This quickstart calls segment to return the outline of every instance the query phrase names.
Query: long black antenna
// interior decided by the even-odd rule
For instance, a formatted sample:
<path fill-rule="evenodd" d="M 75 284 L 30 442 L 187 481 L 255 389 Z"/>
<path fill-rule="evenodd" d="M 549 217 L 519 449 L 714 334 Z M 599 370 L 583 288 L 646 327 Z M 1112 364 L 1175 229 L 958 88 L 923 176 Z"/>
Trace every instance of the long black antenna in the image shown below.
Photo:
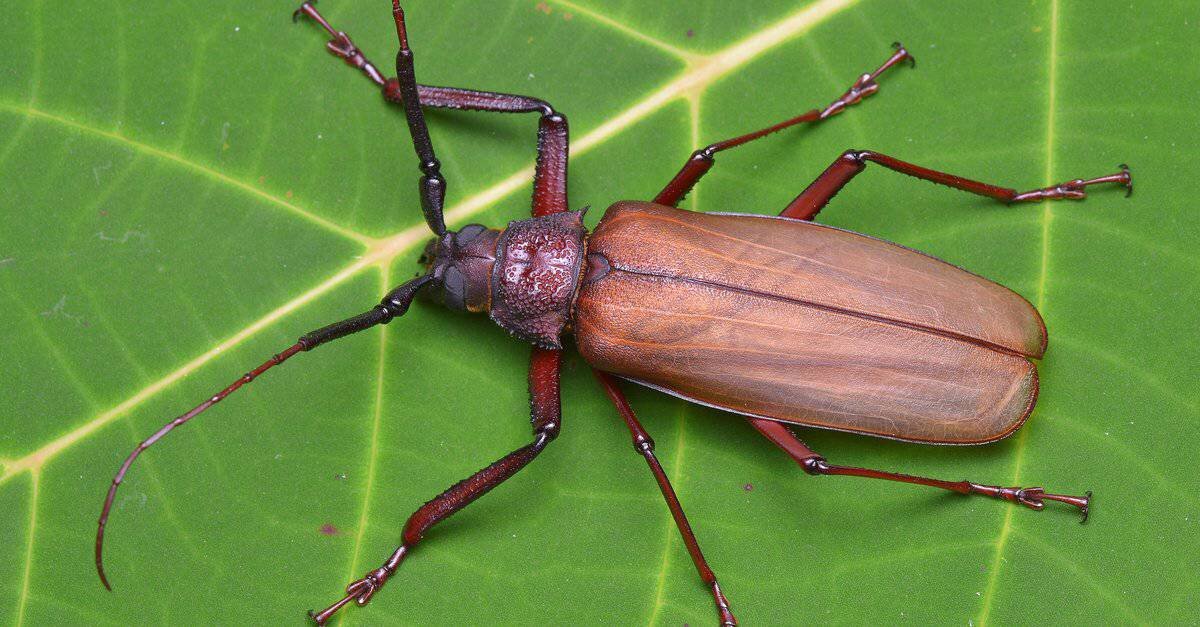
<path fill-rule="evenodd" d="M 140 454 L 171 431 L 192 419 L 273 367 L 282 363 L 297 353 L 311 350 L 320 345 L 380 324 L 385 324 L 405 313 L 420 288 L 434 279 L 431 275 L 424 275 L 399 286 L 384 297 L 380 304 L 363 314 L 326 326 L 304 335 L 294 344 L 283 351 L 274 355 L 258 367 L 248 372 L 216 394 L 167 423 L 152 435 L 137 445 L 121 466 L 112 481 L 99 518 L 95 547 L 95 558 L 97 571 L 103 585 L 108 589 L 112 589 L 104 570 L 102 556 L 104 538 L 107 521 L 118 489 L 129 469 Z"/>
<path fill-rule="evenodd" d="M 403 11 L 398 0 L 393 1 L 393 10 L 399 44 L 396 62 L 397 79 L 386 79 L 352 42 L 346 33 L 337 30 L 311 5 L 316 0 L 311 0 L 302 4 L 293 14 L 293 20 L 303 15 L 310 17 L 333 38 L 327 45 L 330 51 L 361 71 L 373 82 L 384 90 L 385 99 L 402 102 L 422 176 L 419 180 L 419 193 L 426 222 L 435 235 L 440 236 L 446 233 L 443 212 L 446 183 L 440 172 L 440 164 L 435 154 L 419 100 L 418 85 L 415 78 L 413 54 L 408 44 Z"/>
<path fill-rule="evenodd" d="M 435 235 L 442 236 L 446 231 L 443 213 L 446 184 L 440 172 L 440 164 L 435 155 L 420 104 L 415 76 L 413 54 L 408 44 L 403 11 L 398 0 L 393 1 L 393 10 L 399 44 L 399 51 L 396 59 L 397 81 L 414 147 L 420 163 L 419 167 L 422 173 L 419 184 L 423 212 L 427 223 Z"/>

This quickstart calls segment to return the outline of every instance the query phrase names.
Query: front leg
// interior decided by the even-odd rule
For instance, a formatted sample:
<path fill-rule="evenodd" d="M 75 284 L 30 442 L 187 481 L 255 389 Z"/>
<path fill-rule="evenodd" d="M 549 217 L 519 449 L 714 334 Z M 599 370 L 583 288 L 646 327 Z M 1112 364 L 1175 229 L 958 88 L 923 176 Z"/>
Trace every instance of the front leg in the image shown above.
<path fill-rule="evenodd" d="M 402 543 L 379 568 L 373 570 L 347 587 L 347 594 L 342 599 L 318 613 L 310 612 L 310 616 L 320 625 L 324 625 L 339 609 L 353 601 L 361 606 L 367 604 L 377 591 L 394 574 L 405 557 L 422 539 L 428 529 L 471 503 L 511 477 L 531 462 L 559 434 L 561 418 L 559 383 L 561 351 L 533 348 L 529 378 L 532 412 L 531 419 L 534 437 L 531 443 L 516 450 L 456 484 L 422 506 L 410 516 L 403 530 Z"/>
<path fill-rule="evenodd" d="M 304 15 L 316 20 L 332 37 L 326 48 L 332 53 L 363 72 L 374 82 L 387 87 L 403 105 L 421 176 L 418 180 L 423 212 L 426 222 L 435 235 L 444 235 L 446 231 L 443 214 L 446 183 L 440 172 L 440 163 L 437 159 L 419 101 L 414 65 L 414 56 L 408 44 L 404 13 L 397 0 L 393 0 L 393 14 L 400 49 L 396 58 L 397 78 L 385 82 L 381 73 L 357 48 L 346 33 L 334 29 L 315 8 L 311 2 L 304 2 L 293 14 L 293 21 Z"/>
<path fill-rule="evenodd" d="M 539 216 L 568 210 L 566 187 L 568 151 L 568 119 L 543 100 L 527 96 L 421 84 L 405 82 L 405 72 L 401 71 L 398 78 L 386 78 L 344 32 L 334 29 L 311 2 L 305 2 L 294 14 L 294 18 L 306 16 L 312 19 L 331 36 L 326 49 L 352 67 L 359 69 L 371 82 L 378 86 L 387 101 L 404 106 L 411 125 L 421 108 L 429 107 L 462 110 L 507 113 L 540 113 L 532 215 Z M 414 128 L 414 139 L 418 145 L 418 154 L 423 155 L 418 130 L 424 133 L 424 143 L 428 145 L 428 133 L 424 129 L 424 118 L 420 117 L 420 129 Z M 401 35 L 402 57 L 406 54 L 407 42 Z M 431 161 L 422 156 L 422 164 L 437 164 L 436 159 Z M 444 181 L 436 188 L 444 197 Z M 398 29 L 402 29 L 402 14 L 398 14 Z M 406 62 L 411 67 L 411 51 Z M 440 196 L 437 202 L 440 220 Z M 432 158 L 432 147 L 427 154 Z"/>

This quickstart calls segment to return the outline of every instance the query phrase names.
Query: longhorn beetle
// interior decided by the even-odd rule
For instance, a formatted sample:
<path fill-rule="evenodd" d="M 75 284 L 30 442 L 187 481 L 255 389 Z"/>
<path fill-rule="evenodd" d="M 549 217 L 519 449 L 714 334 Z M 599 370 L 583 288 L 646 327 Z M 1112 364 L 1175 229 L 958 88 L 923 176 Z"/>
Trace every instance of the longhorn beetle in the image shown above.
<path fill-rule="evenodd" d="M 593 233 L 585 232 L 581 211 L 570 211 L 567 198 L 568 119 L 542 99 L 417 83 L 402 9 L 395 0 L 393 10 L 399 45 L 395 78 L 388 78 L 307 1 L 292 16 L 310 18 L 332 37 L 327 50 L 367 76 L 388 102 L 402 105 L 419 163 L 419 193 L 425 220 L 434 235 L 423 254 L 424 274 L 392 290 L 370 311 L 304 334 L 298 341 L 151 435 L 128 456 L 113 479 L 98 522 L 94 556 L 101 581 L 111 590 L 101 561 L 104 531 L 117 489 L 139 454 L 174 429 L 296 354 L 402 316 L 420 292 L 452 309 L 486 313 L 511 335 L 532 345 L 529 379 L 534 439 L 422 505 L 405 523 L 401 545 L 379 566 L 348 586 L 344 597 L 311 617 L 321 625 L 350 601 L 364 606 L 392 576 L 430 528 L 510 478 L 536 458 L 558 435 L 561 423 L 559 377 L 564 334 L 573 334 L 578 349 L 618 411 L 658 484 L 697 571 L 714 598 L 721 626 L 737 622 L 654 450 L 654 443 L 625 399 L 617 380 L 625 379 L 695 402 L 741 415 L 810 474 L 868 477 L 999 498 L 1040 511 L 1049 499 L 1079 508 L 1086 521 L 1090 497 L 1052 494 L 1039 487 L 1021 488 L 942 480 L 829 463 L 794 435 L 788 425 L 826 428 L 906 441 L 943 444 L 981 444 L 1005 438 L 1022 425 L 1033 409 L 1039 387 L 1034 359 L 1042 357 L 1048 337 L 1040 315 L 1029 302 L 1006 288 L 922 253 L 863 235 L 815 224 L 812 219 L 867 163 L 1006 203 L 1085 198 L 1086 186 L 1117 182 L 1133 192 L 1129 169 L 1093 179 L 1078 179 L 1023 193 L 918 166 L 877 152 L 853 150 L 843 153 L 777 216 L 688 212 L 676 206 L 713 165 L 716 154 L 800 123 L 820 123 L 877 92 L 881 74 L 912 57 L 903 46 L 829 105 L 748 134 L 712 144 L 695 152 L 652 201 L 621 201 L 609 207 Z M 446 188 L 421 108 L 540 114 L 531 219 L 512 221 L 502 230 L 471 223 L 456 232 L 447 230 L 442 213 Z"/>

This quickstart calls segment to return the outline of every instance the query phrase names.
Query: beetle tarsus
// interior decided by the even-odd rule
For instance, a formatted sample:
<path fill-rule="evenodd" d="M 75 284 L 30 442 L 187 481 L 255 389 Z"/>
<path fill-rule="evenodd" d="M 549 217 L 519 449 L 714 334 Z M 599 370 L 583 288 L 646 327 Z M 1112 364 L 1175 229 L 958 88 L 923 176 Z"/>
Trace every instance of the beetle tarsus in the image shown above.
<path fill-rule="evenodd" d="M 303 16 L 307 16 L 316 20 L 324 26 L 328 26 L 314 7 L 316 0 L 308 0 L 300 5 L 292 14 L 293 22 L 298 22 Z"/>
<path fill-rule="evenodd" d="M 330 53 L 346 62 L 350 66 L 360 70 L 373 82 L 382 87 L 386 85 L 386 80 L 378 69 L 365 56 L 345 32 L 336 30 L 313 5 L 316 0 L 309 0 L 301 5 L 293 14 L 293 20 L 296 21 L 305 16 L 315 21 L 332 39 L 325 45 Z"/>
<path fill-rule="evenodd" d="M 1087 491 L 1083 497 L 1048 493 L 1041 487 L 1019 488 L 998 488 L 994 486 L 983 486 L 976 484 L 971 484 L 970 493 L 976 493 L 991 496 L 1023 505 L 1031 509 L 1040 511 L 1045 508 L 1045 500 L 1057 501 L 1080 508 L 1082 516 L 1081 522 L 1086 522 L 1089 512 L 1090 500 L 1092 496 L 1092 491 Z"/>
<path fill-rule="evenodd" d="M 1090 501 L 1092 497 L 1092 491 L 1087 491 L 1083 497 L 1065 495 L 1051 494 L 1047 494 L 1040 488 L 1032 488 L 1038 491 L 1037 497 L 1039 500 L 1052 500 L 1068 504 L 1079 508 L 1081 515 L 1081 524 L 1087 521 L 1090 511 Z"/>
<path fill-rule="evenodd" d="M 738 623 L 729 606 L 728 600 L 720 589 L 718 582 L 714 579 L 711 586 L 711 590 L 715 599 L 720 619 L 720 627 L 736 627 Z"/>
<path fill-rule="evenodd" d="M 1133 189 L 1131 173 L 1126 164 L 1120 164 L 1118 172 L 1109 175 L 1088 179 L 1075 179 L 1047 187 L 1026 192 L 1015 195 L 1009 202 L 1034 202 L 1044 200 L 1056 200 L 1061 199 L 1080 200 L 1086 197 L 1086 187 L 1093 185 L 1108 183 L 1118 183 L 1127 189 L 1126 196 L 1131 196 Z"/>
<path fill-rule="evenodd" d="M 824 119 L 841 112 L 847 107 L 858 103 L 878 91 L 879 87 L 877 80 L 879 76 L 893 66 L 903 61 L 908 61 L 911 67 L 915 67 L 915 60 L 912 56 L 900 42 L 894 42 L 892 47 L 896 50 L 881 66 L 872 72 L 861 75 L 847 91 L 820 112 L 819 118 Z"/>
<path fill-rule="evenodd" d="M 308 616 L 313 620 L 316 625 L 324 626 L 331 616 L 356 597 L 352 594 L 348 594 L 337 602 L 322 611 L 318 613 L 311 610 L 308 611 Z"/>
<path fill-rule="evenodd" d="M 299 20 L 303 14 L 304 16 L 306 7 L 311 7 L 311 4 L 315 2 L 315 0 L 311 0 L 300 4 L 302 5 L 292 12 L 292 19 L 294 23 L 299 21 Z"/>
<path fill-rule="evenodd" d="M 338 611 L 352 601 L 361 606 L 365 606 L 385 582 L 390 573 L 386 568 L 380 568 L 357 580 L 348 585 L 346 589 L 346 595 L 341 599 L 320 612 L 316 613 L 310 610 L 308 614 L 314 620 L 317 625 L 324 625 Z M 382 572 L 382 576 L 378 576 Z"/>
<path fill-rule="evenodd" d="M 892 47 L 897 51 L 897 54 L 903 54 L 903 60 L 907 61 L 911 69 L 915 69 L 916 65 L 915 57 L 914 57 L 909 53 L 901 42 L 897 41 L 892 43 Z"/>

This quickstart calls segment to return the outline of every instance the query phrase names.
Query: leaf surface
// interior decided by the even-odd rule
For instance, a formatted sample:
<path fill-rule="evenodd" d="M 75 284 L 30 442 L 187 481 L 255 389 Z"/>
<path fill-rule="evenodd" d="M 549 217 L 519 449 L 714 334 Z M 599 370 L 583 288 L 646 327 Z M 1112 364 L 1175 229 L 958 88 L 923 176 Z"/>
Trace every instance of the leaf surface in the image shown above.
<path fill-rule="evenodd" d="M 694 148 L 824 105 L 884 58 L 893 39 L 908 43 L 921 66 L 887 75 L 877 96 L 820 127 L 796 130 L 726 154 L 685 206 L 694 210 L 776 213 L 845 148 L 868 148 L 937 169 L 1024 189 L 1133 166 L 1138 194 L 1096 188 L 1087 202 L 1007 207 L 871 167 L 829 205 L 820 220 L 922 249 L 1016 289 L 1041 309 L 1051 333 L 1037 412 L 1017 435 L 990 447 L 924 447 L 829 433 L 801 434 L 832 461 L 929 475 L 1097 494 L 1091 522 L 1081 528 L 1064 508 L 1035 513 L 1002 503 L 856 479 L 809 478 L 738 418 L 641 389 L 629 389 L 737 615 L 747 624 L 891 622 L 1001 624 L 1039 620 L 1184 623 L 1200 609 L 1191 573 L 1200 556 L 1194 451 L 1200 443 L 1198 215 L 1189 199 L 1197 171 L 1198 20 L 1187 3 L 1162 2 L 1133 12 L 1124 3 L 1041 2 L 988 5 L 840 0 L 753 3 L 524 0 L 481 3 L 407 2 L 411 38 L 423 82 L 539 95 L 571 118 L 573 206 L 591 205 L 590 224 L 616 199 L 653 197 Z M 114 507 L 106 556 L 115 593 L 104 592 L 91 566 L 95 517 L 113 471 L 138 440 L 312 328 L 366 309 L 389 287 L 413 275 L 423 241 L 413 156 L 401 117 L 360 77 L 326 54 L 315 26 L 289 24 L 290 4 L 12 1 L 0 26 L 0 382 L 0 616 L 17 624 L 297 622 L 390 553 L 409 512 L 450 484 L 527 441 L 526 349 L 487 321 L 418 304 L 404 319 L 296 358 L 157 445 L 135 466 Z M 368 608 L 345 610 L 346 623 L 485 624 L 711 624 L 714 613 L 642 460 L 582 362 L 571 356 L 564 372 L 564 435 L 527 471 L 434 530 Z M 434 112 L 428 118 L 449 185 L 450 224 L 498 224 L 527 215 L 536 123 L 532 116 Z M 325 1 L 320 8 L 385 69 L 396 46 L 386 4 Z"/>

